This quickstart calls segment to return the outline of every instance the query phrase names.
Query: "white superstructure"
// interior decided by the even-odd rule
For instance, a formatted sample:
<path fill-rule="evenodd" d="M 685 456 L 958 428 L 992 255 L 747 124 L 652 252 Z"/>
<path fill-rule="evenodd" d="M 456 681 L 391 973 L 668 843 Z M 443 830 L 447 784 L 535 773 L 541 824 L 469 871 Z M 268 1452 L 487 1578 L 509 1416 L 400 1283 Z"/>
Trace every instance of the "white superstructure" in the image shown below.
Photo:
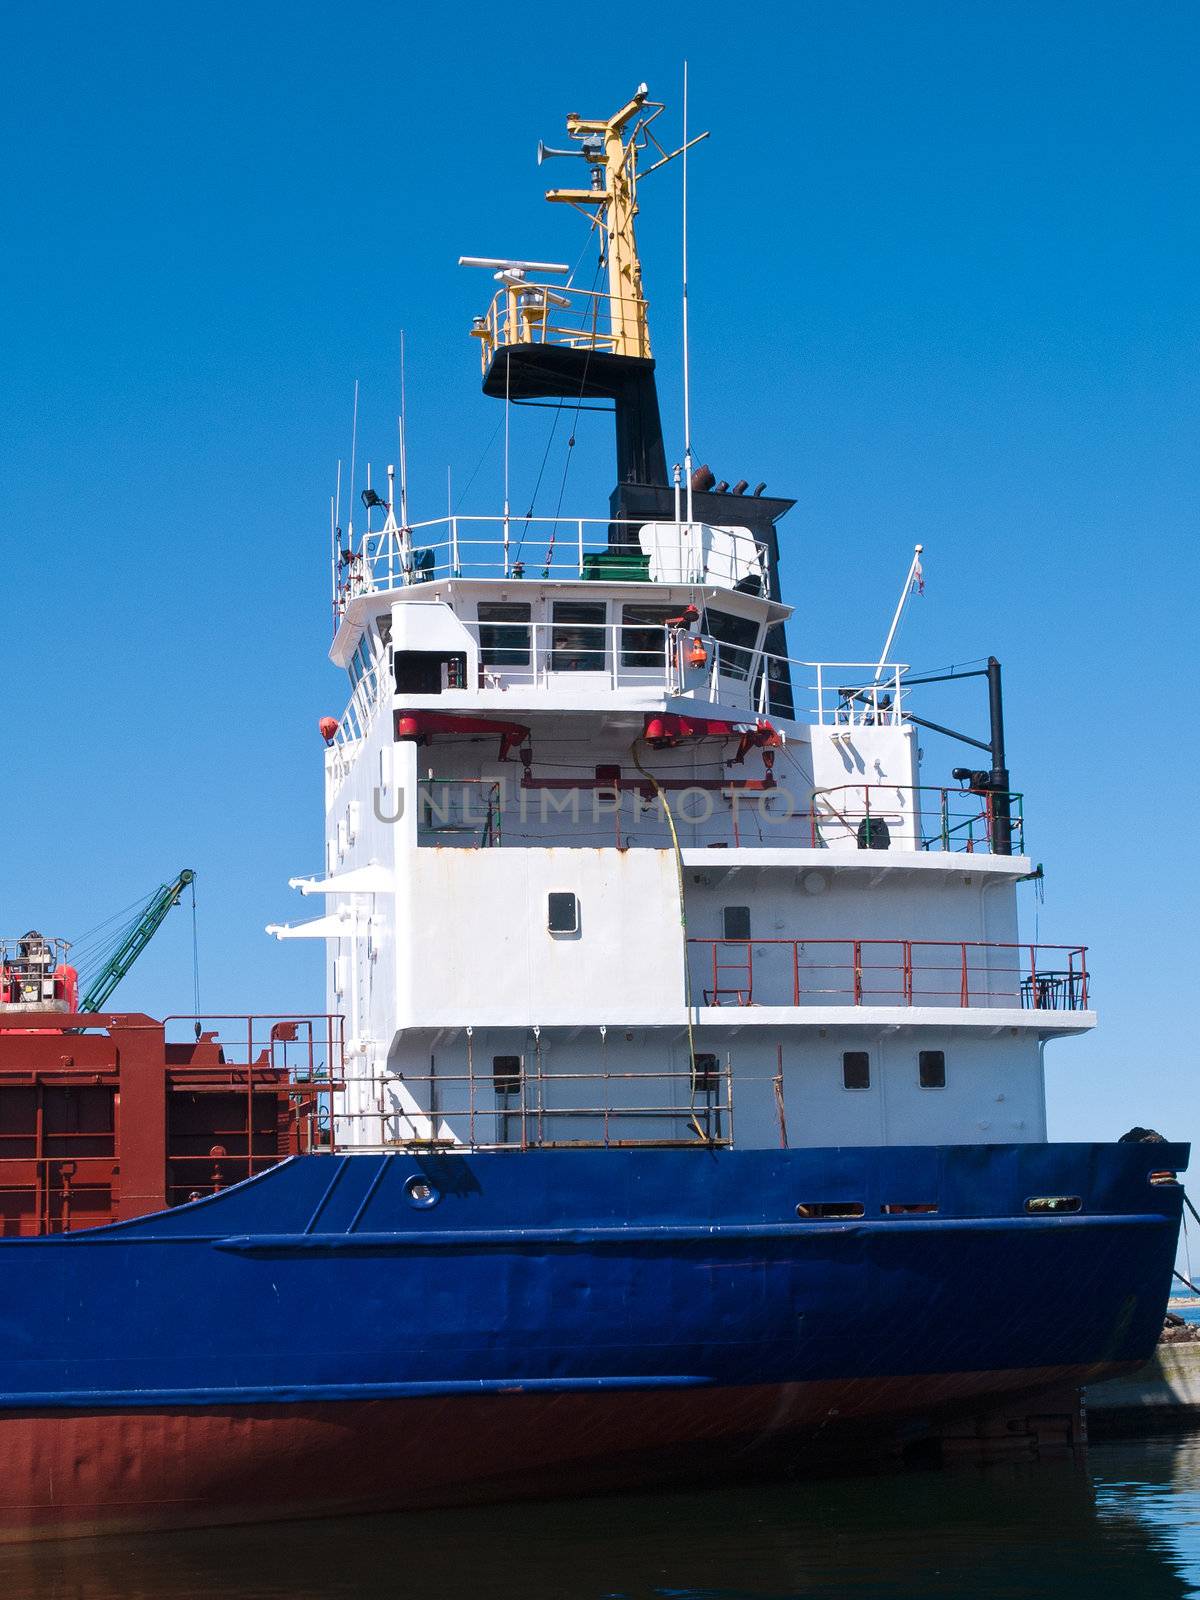
<path fill-rule="evenodd" d="M 275 933 L 328 940 L 328 1009 L 346 1016 L 348 1073 L 335 1111 L 339 1146 L 418 1142 L 518 1145 L 712 1140 L 742 1146 L 1003 1143 L 1045 1139 L 1042 1044 L 1092 1026 L 1083 949 L 1020 944 L 1016 885 L 1031 873 L 1018 817 L 996 826 L 1019 802 L 971 778 L 944 788 L 922 782 L 904 666 L 797 661 L 772 650 L 791 611 L 779 601 L 770 541 L 743 524 L 752 496 L 700 496 L 729 514 L 688 521 L 676 493 L 674 515 L 538 523 L 496 516 L 401 527 L 394 507 L 335 560 L 333 661 L 350 674 L 351 703 L 327 733 L 325 873 L 295 885 L 321 902 L 319 916 Z M 546 319 L 567 295 L 503 274 L 502 306 L 476 325 L 488 360 L 569 343 Z M 622 360 L 615 334 L 598 341 L 590 347 Z"/>

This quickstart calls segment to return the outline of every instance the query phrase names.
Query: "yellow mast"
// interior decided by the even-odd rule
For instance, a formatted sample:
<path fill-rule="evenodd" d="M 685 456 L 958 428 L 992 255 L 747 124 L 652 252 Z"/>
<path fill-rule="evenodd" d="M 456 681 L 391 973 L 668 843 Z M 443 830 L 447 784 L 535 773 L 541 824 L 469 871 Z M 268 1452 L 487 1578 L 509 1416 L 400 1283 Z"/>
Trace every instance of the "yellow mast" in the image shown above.
<path fill-rule="evenodd" d="M 502 346 L 557 346 L 649 361 L 651 354 L 647 308 L 635 235 L 638 182 L 679 155 L 684 147 L 667 153 L 650 130 L 650 124 L 665 110 L 663 103 L 650 101 L 645 83 L 629 101 L 607 119 L 584 118 L 573 112 L 566 119 L 567 134 L 578 143 L 579 149 L 549 149 L 539 143 L 538 160 L 556 156 L 583 157 L 590 167 L 590 187 L 547 190 L 546 200 L 568 204 L 580 211 L 599 235 L 608 273 L 608 293 L 583 293 L 568 282 L 560 286 L 532 280 L 530 274 L 566 274 L 565 265 L 462 256 L 461 265 L 497 268 L 496 279 L 502 286 L 485 315 L 474 318 L 471 333 L 479 342 L 486 391 L 501 394 L 500 387 L 489 387 L 495 357 Z M 656 159 L 639 174 L 639 156 L 650 148 Z M 709 136 L 706 131 L 687 141 L 689 146 Z M 607 305 L 608 331 L 599 322 Z"/>
<path fill-rule="evenodd" d="M 656 104 L 646 118 L 648 88 L 642 84 L 635 95 L 608 119 L 586 119 L 573 112 L 566 117 L 567 135 L 582 142 L 582 153 L 592 168 L 592 186 L 587 189 L 550 189 L 546 199 L 588 209 L 594 224 L 603 231 L 608 269 L 610 303 L 611 349 L 614 354 L 647 358 L 651 355 L 646 303 L 634 229 L 637 205 L 639 135 L 663 108 Z M 624 135 L 631 122 L 635 127 L 627 140 Z"/>

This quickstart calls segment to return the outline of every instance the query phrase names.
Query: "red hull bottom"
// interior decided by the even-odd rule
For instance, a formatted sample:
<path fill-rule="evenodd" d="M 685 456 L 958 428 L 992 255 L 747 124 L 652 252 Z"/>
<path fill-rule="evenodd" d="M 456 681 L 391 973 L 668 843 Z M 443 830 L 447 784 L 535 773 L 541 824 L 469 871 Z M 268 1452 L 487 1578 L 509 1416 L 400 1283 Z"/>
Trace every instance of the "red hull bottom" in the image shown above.
<path fill-rule="evenodd" d="M 898 1442 L 902 1419 L 909 1419 L 908 1437 L 942 1436 L 963 1447 L 980 1438 L 1013 1446 L 1038 1435 L 1027 1424 L 1049 1421 L 1060 1442 L 1078 1442 L 1065 1418 L 1029 1417 L 1063 1408 L 1046 1394 L 1117 1374 L 1113 1366 L 681 1390 L 499 1395 L 154 1411 L 21 1412 L 0 1418 L 0 1542 L 277 1520 L 601 1492 L 805 1467 L 833 1456 L 862 1458 Z"/>

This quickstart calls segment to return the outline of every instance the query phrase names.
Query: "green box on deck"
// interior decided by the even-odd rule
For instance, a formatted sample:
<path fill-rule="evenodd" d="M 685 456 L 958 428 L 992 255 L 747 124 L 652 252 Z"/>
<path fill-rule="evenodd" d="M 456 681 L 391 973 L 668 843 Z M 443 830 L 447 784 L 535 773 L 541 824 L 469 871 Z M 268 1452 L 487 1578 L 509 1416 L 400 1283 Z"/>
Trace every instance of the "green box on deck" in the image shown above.
<path fill-rule="evenodd" d="M 608 551 L 584 553 L 582 575 L 585 580 L 597 580 L 639 582 L 649 582 L 649 555 L 636 551 Z"/>

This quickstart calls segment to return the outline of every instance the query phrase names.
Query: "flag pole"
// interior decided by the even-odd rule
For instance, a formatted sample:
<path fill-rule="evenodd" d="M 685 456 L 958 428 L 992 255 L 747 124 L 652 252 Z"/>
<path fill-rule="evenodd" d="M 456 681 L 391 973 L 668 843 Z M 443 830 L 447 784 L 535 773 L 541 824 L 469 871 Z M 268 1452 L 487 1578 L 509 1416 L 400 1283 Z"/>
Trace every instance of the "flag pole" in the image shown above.
<path fill-rule="evenodd" d="M 875 673 L 874 682 L 879 683 L 907 604 L 915 583 L 923 588 L 921 560 L 923 544 L 916 544 L 914 554 L 888 634 Z"/>

